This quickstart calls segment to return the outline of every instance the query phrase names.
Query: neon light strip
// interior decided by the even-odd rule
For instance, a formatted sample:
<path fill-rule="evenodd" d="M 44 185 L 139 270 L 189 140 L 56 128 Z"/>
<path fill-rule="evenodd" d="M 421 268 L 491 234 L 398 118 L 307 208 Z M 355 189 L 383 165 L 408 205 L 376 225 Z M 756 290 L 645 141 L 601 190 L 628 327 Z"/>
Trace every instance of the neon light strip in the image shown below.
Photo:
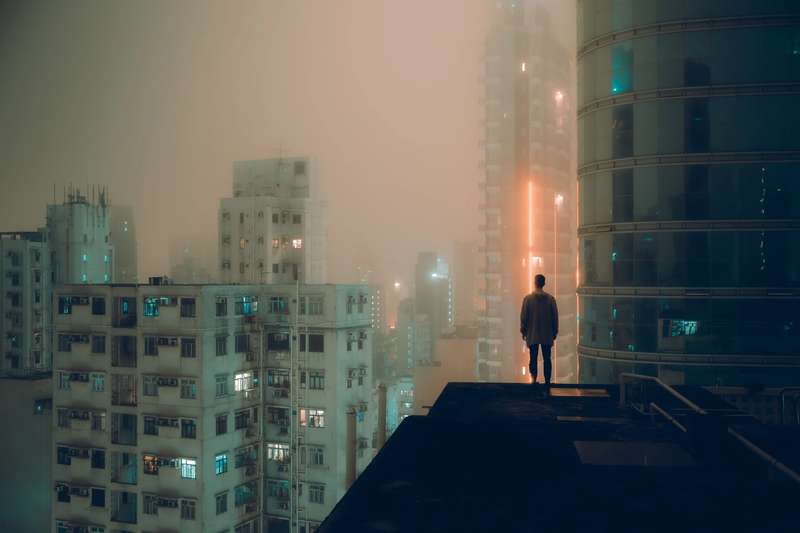
<path fill-rule="evenodd" d="M 528 262 L 528 293 L 533 293 L 533 222 L 533 184 L 532 180 L 529 180 L 528 185 Z"/>

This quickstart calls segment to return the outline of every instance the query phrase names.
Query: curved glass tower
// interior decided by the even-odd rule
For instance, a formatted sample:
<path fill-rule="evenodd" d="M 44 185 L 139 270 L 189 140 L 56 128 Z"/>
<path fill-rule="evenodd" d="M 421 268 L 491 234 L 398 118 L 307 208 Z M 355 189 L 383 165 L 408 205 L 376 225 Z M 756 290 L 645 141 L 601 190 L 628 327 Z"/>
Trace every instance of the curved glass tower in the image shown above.
<path fill-rule="evenodd" d="M 800 382 L 800 2 L 769 0 L 674 0 L 578 0 L 579 241 L 579 373 L 582 382 L 612 382 L 623 371 L 657 375 L 673 383 L 770 386 Z"/>

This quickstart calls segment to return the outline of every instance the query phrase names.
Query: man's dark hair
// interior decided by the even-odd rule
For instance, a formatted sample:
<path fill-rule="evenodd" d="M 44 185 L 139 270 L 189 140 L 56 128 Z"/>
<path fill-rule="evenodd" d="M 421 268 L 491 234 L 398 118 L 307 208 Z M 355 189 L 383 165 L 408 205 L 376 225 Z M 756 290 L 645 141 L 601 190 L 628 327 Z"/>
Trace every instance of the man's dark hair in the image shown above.
<path fill-rule="evenodd" d="M 545 284 L 545 276 L 541 274 L 537 274 L 535 277 L 535 284 L 536 288 L 543 288 Z"/>

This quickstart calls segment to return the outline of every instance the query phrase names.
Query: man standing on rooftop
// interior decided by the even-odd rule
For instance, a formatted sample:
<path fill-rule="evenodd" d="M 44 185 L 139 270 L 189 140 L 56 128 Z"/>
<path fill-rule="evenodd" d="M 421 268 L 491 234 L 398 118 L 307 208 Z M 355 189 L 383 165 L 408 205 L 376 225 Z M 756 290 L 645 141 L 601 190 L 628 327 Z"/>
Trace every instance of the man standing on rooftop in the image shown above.
<path fill-rule="evenodd" d="M 558 311 L 555 298 L 543 290 L 545 283 L 545 275 L 537 274 L 535 278 L 535 289 L 533 293 L 527 295 L 523 300 L 520 319 L 521 323 L 520 331 L 530 351 L 530 360 L 529 367 L 533 385 L 537 383 L 537 357 L 539 345 L 541 346 L 545 384 L 550 385 L 552 371 L 551 350 L 558 333 Z"/>

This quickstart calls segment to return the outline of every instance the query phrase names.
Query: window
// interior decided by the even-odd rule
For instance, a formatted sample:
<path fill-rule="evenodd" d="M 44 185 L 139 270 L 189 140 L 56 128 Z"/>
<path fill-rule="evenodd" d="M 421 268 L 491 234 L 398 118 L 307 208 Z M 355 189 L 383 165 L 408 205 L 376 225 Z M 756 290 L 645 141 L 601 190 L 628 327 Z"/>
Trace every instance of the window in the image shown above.
<path fill-rule="evenodd" d="M 111 426 L 111 443 L 118 444 L 135 446 L 137 443 L 137 416 L 132 414 L 112 413 Z"/>
<path fill-rule="evenodd" d="M 70 494 L 70 486 L 63 484 L 59 484 L 56 486 L 57 496 L 57 501 L 64 503 L 69 503 L 71 499 Z"/>
<path fill-rule="evenodd" d="M 215 455 L 215 474 L 220 475 L 228 471 L 228 456 L 227 452 L 223 452 Z"/>
<path fill-rule="evenodd" d="M 197 387 L 195 379 L 181 379 L 181 386 L 180 397 L 183 399 L 196 399 L 197 393 Z"/>
<path fill-rule="evenodd" d="M 269 496 L 280 499 L 289 499 L 289 489 L 288 480 L 268 480 L 268 490 Z"/>
<path fill-rule="evenodd" d="M 224 335 L 216 335 L 216 355 L 219 356 L 227 355 L 227 341 L 228 335 L 222 334 Z"/>
<path fill-rule="evenodd" d="M 293 214 L 292 217 L 292 223 L 295 224 L 301 224 L 302 222 L 302 215 L 300 214 Z"/>
<path fill-rule="evenodd" d="M 158 347 L 158 338 L 154 336 L 145 336 L 144 339 L 144 355 L 153 356 L 157 356 L 159 352 Z"/>
<path fill-rule="evenodd" d="M 280 271 L 280 265 L 277 263 L 273 263 L 272 266 L 272 273 L 274 274 L 278 274 Z"/>
<path fill-rule="evenodd" d="M 58 390 L 70 390 L 70 374 L 66 372 L 58 372 Z"/>
<path fill-rule="evenodd" d="M 267 384 L 273 387 L 288 388 L 290 383 L 289 380 L 289 369 L 267 369 Z"/>
<path fill-rule="evenodd" d="M 195 439 L 197 430 L 196 421 L 193 419 L 187 419 L 183 418 L 185 419 L 181 419 L 181 437 L 189 439 Z"/>
<path fill-rule="evenodd" d="M 72 306 L 71 297 L 67 296 L 59 296 L 59 302 L 58 311 L 60 315 L 67 315 L 71 314 L 71 310 Z"/>
<path fill-rule="evenodd" d="M 160 315 L 159 308 L 159 298 L 155 297 L 144 297 L 144 306 L 143 313 L 145 317 L 156 317 Z"/>
<path fill-rule="evenodd" d="M 324 485 L 316 484 L 309 484 L 309 500 L 311 503 L 324 504 L 324 493 L 325 489 Z"/>
<path fill-rule="evenodd" d="M 228 506 L 228 491 L 215 495 L 216 505 L 216 514 L 219 515 L 227 512 Z"/>
<path fill-rule="evenodd" d="M 179 459 L 179 465 L 181 477 L 185 479 L 196 479 L 196 475 L 197 461 L 194 459 L 184 458 Z"/>
<path fill-rule="evenodd" d="M 283 463 L 288 461 L 289 457 L 289 445 L 280 443 L 267 443 L 267 459 L 272 460 Z"/>
<path fill-rule="evenodd" d="M 61 352 L 71 352 L 71 346 L 72 342 L 71 339 L 71 335 L 63 334 L 58 334 L 58 350 Z"/>
<path fill-rule="evenodd" d="M 228 395 L 228 374 L 220 374 L 215 377 L 215 394 L 217 398 L 221 398 Z"/>
<path fill-rule="evenodd" d="M 121 491 L 111 491 L 111 521 L 135 524 L 137 519 L 137 494 Z"/>
<path fill-rule="evenodd" d="M 306 162 L 304 161 L 295 161 L 293 166 L 294 176 L 303 175 L 307 174 L 306 173 Z"/>
<path fill-rule="evenodd" d="M 105 450 L 99 449 L 92 449 L 91 454 L 91 468 L 101 469 L 105 469 Z"/>
<path fill-rule="evenodd" d="M 106 337 L 103 335 L 93 335 L 91 339 L 91 352 L 94 354 L 105 354 L 106 350 Z"/>
<path fill-rule="evenodd" d="M 145 375 L 143 378 L 143 396 L 158 396 L 158 380 L 157 376 L 149 376 Z"/>
<path fill-rule="evenodd" d="M 279 223 L 279 216 L 277 213 L 273 213 L 271 219 L 272 219 L 272 223 L 276 223 L 275 224 Z"/>
<path fill-rule="evenodd" d="M 275 238 L 271 240 L 272 244 L 272 248 L 274 249 L 278 249 L 280 246 L 280 239 Z"/>
<path fill-rule="evenodd" d="M 292 247 L 295 249 L 301 249 L 303 246 L 303 241 L 301 238 L 297 238 L 292 240 Z"/>
<path fill-rule="evenodd" d="M 143 494 L 143 513 L 149 515 L 158 515 L 158 497 L 154 495 L 150 494 Z"/>
<path fill-rule="evenodd" d="M 193 318 L 196 316 L 195 299 L 193 298 L 181 298 L 180 305 L 180 316 L 184 318 Z"/>
<path fill-rule="evenodd" d="M 278 332 L 276 333 L 267 333 L 267 349 L 270 351 L 290 351 L 290 341 L 288 333 Z"/>
<path fill-rule="evenodd" d="M 308 298 L 309 302 L 308 303 L 308 314 L 313 315 L 323 315 L 323 299 L 320 297 L 312 297 L 314 296 Z"/>
<path fill-rule="evenodd" d="M 144 415 L 144 429 L 143 433 L 147 435 L 158 435 L 158 428 L 156 423 L 157 421 L 157 417 Z"/>
<path fill-rule="evenodd" d="M 61 446 L 57 446 L 57 464 L 66 465 L 71 465 L 71 455 L 69 447 Z"/>
<path fill-rule="evenodd" d="M 324 457 L 324 448 L 319 446 L 308 446 L 308 459 L 310 464 L 314 466 L 324 466 L 325 462 Z"/>
<path fill-rule="evenodd" d="M 228 315 L 227 306 L 227 297 L 216 297 L 216 317 L 224 317 Z"/>
<path fill-rule="evenodd" d="M 181 500 L 181 520 L 195 520 L 196 510 L 196 502 L 193 500 Z"/>
<path fill-rule="evenodd" d="M 92 315 L 105 315 L 105 298 L 101 297 L 92 297 Z"/>
<path fill-rule="evenodd" d="M 300 425 L 304 427 L 321 428 L 325 427 L 324 409 L 309 409 L 301 408 L 300 413 Z"/>
<path fill-rule="evenodd" d="M 240 468 L 256 464 L 258 457 L 258 451 L 256 447 L 251 445 L 252 446 L 247 446 L 237 449 L 235 455 L 235 468 Z"/>
<path fill-rule="evenodd" d="M 234 494 L 235 506 L 238 507 L 255 501 L 257 486 L 254 482 L 248 482 L 235 487 Z"/>
<path fill-rule="evenodd" d="M 258 308 L 258 298 L 254 296 L 243 296 L 235 299 L 235 307 L 234 311 L 236 316 L 247 316 L 255 314 Z"/>
<path fill-rule="evenodd" d="M 245 391 L 249 390 L 253 388 L 253 372 L 240 372 L 235 374 L 234 385 L 234 389 L 236 392 Z"/>
<path fill-rule="evenodd" d="M 310 370 L 308 373 L 308 388 L 315 390 L 324 390 L 324 383 L 325 379 L 324 370 Z"/>
<path fill-rule="evenodd" d="M 105 507 L 105 489 L 101 488 L 91 488 L 91 498 L 90 505 L 93 507 Z"/>
<path fill-rule="evenodd" d="M 235 413 L 235 429 L 237 430 L 247 428 L 250 424 L 250 411 L 246 409 L 247 410 L 242 410 Z"/>
<path fill-rule="evenodd" d="M 246 353 L 249 348 L 249 335 L 246 333 L 235 334 L 235 353 Z"/>
<path fill-rule="evenodd" d="M 188 358 L 196 358 L 196 338 L 181 338 L 181 357 Z"/>
<path fill-rule="evenodd" d="M 137 406 L 137 376 L 133 375 L 111 374 L 111 395 L 112 405 Z"/>
<path fill-rule="evenodd" d="M 222 435 L 227 433 L 228 429 L 228 414 L 220 414 L 216 416 L 216 435 Z"/>
<path fill-rule="evenodd" d="M 308 351 L 316 353 L 324 353 L 324 334 L 308 334 Z"/>

